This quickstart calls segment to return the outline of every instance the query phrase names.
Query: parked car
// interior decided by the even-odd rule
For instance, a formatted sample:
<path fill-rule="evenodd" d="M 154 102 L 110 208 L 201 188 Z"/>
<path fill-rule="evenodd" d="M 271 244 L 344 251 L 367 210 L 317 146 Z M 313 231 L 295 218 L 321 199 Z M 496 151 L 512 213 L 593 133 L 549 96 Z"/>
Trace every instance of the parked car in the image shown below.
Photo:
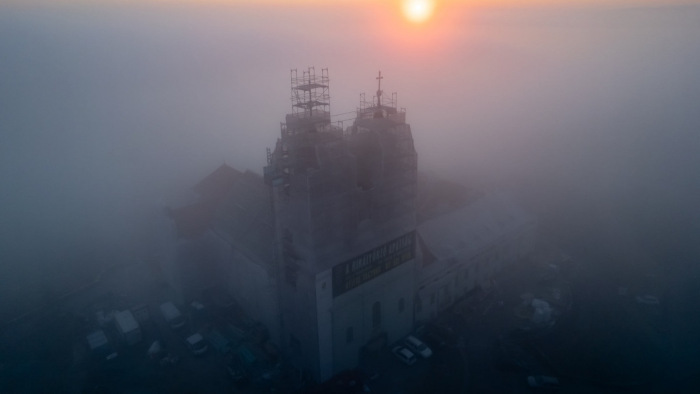
<path fill-rule="evenodd" d="M 432 354 L 431 349 L 420 340 L 412 335 L 409 335 L 404 342 L 407 348 L 413 352 L 413 353 L 421 355 L 424 358 L 429 358 Z"/>
<path fill-rule="evenodd" d="M 107 337 L 103 330 L 98 330 L 93 332 L 86 336 L 86 339 L 89 346 L 91 352 L 91 356 L 98 360 L 111 360 L 117 357 L 117 353 L 112 344 Z"/>
<path fill-rule="evenodd" d="M 160 305 L 160 310 L 164 318 L 173 330 L 177 330 L 185 326 L 186 322 L 183 316 L 177 308 L 172 302 L 166 302 Z"/>
<path fill-rule="evenodd" d="M 129 346 L 131 346 L 141 341 L 142 335 L 140 327 L 130 310 L 123 311 L 114 312 L 114 320 L 117 331 L 122 342 Z"/>
<path fill-rule="evenodd" d="M 406 365 L 410 365 L 414 364 L 417 360 L 414 354 L 410 350 L 403 346 L 399 345 L 392 348 L 392 353 L 401 361 Z"/>
<path fill-rule="evenodd" d="M 527 377 L 528 385 L 533 388 L 543 389 L 556 390 L 560 388 L 560 386 L 558 378 L 550 376 L 538 375 L 531 375 Z"/>
<path fill-rule="evenodd" d="M 207 343 L 202 335 L 198 333 L 196 333 L 186 337 L 185 341 L 188 347 L 194 355 L 201 355 L 205 353 L 208 349 Z"/>

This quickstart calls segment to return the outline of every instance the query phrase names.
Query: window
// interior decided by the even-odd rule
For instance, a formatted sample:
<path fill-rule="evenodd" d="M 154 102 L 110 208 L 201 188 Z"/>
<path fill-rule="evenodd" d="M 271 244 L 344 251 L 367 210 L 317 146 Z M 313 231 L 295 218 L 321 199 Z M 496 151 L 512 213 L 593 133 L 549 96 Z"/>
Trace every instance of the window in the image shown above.
<path fill-rule="evenodd" d="M 399 313 L 401 313 L 403 312 L 405 307 L 405 303 L 404 298 L 399 299 L 398 308 Z"/>
<path fill-rule="evenodd" d="M 348 327 L 346 330 L 346 343 L 348 344 L 352 343 L 354 335 L 353 328 L 354 327 Z"/>
<path fill-rule="evenodd" d="M 373 308 L 372 314 L 373 328 L 377 328 L 381 326 L 381 308 L 380 301 L 379 303 L 378 301 L 374 303 Z"/>

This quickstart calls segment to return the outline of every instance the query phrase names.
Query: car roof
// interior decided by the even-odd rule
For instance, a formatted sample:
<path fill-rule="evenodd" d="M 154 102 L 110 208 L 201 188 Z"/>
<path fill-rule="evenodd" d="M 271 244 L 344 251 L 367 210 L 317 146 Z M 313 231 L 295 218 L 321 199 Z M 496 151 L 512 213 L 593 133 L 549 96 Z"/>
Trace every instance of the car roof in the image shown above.
<path fill-rule="evenodd" d="M 190 344 L 194 344 L 198 342 L 203 340 L 202 334 L 196 333 L 190 336 L 186 339 Z"/>
<path fill-rule="evenodd" d="M 414 355 L 410 350 L 404 347 L 403 347 L 398 351 L 401 353 L 405 356 L 410 358 L 411 357 L 415 356 Z"/>

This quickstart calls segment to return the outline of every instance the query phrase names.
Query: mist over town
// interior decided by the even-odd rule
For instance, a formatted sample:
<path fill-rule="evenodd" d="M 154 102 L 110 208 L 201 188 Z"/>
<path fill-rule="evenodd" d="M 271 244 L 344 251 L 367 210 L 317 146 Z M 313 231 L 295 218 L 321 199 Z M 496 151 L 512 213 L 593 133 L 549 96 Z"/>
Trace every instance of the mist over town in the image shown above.
<path fill-rule="evenodd" d="M 700 9 L 696 3 L 626 2 L 618 7 L 596 3 L 519 5 L 436 1 L 429 17 L 413 20 L 397 2 L 307 2 L 193 2 L 0 4 L 0 346 L 0 392 L 351 392 L 356 389 L 378 392 L 528 392 L 553 388 L 562 392 L 690 392 L 697 384 L 698 320 L 699 194 L 700 92 Z M 409 335 L 429 345 L 431 356 L 410 350 Z"/>

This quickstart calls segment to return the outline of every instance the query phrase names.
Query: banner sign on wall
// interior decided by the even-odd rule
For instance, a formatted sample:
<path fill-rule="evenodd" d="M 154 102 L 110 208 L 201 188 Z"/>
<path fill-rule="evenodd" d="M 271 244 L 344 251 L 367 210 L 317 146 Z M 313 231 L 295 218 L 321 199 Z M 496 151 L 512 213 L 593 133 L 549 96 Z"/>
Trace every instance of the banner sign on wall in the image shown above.
<path fill-rule="evenodd" d="M 372 279 L 414 258 L 415 254 L 415 231 L 410 232 L 347 261 L 339 264 L 333 267 L 333 297 L 336 297 L 363 284 Z"/>

